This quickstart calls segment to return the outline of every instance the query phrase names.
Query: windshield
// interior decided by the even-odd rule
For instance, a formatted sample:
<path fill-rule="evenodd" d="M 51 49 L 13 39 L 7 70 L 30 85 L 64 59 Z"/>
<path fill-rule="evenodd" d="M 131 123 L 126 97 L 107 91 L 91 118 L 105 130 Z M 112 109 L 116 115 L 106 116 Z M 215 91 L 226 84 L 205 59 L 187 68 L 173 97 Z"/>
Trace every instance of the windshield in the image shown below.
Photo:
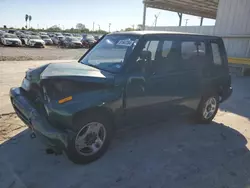
<path fill-rule="evenodd" d="M 11 34 L 8 34 L 4 35 L 4 38 L 19 38 L 15 35 Z"/>
<path fill-rule="evenodd" d="M 42 39 L 38 36 L 33 35 L 28 38 L 32 39 Z"/>
<path fill-rule="evenodd" d="M 136 45 L 139 38 L 139 36 L 133 35 L 108 35 L 96 45 L 81 61 L 82 64 L 84 64 L 95 67 L 99 69 L 115 73 L 120 71 L 126 59 L 131 53 Z"/>
<path fill-rule="evenodd" d="M 49 36 L 41 36 L 42 39 L 49 39 Z"/>

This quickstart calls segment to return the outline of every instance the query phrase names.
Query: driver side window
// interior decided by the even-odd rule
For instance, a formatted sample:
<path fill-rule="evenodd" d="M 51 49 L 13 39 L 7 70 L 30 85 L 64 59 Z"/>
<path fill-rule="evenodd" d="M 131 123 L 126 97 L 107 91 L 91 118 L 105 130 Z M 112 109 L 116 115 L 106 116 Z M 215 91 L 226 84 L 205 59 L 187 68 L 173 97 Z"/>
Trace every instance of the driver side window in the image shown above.
<path fill-rule="evenodd" d="M 179 61 L 180 53 L 179 42 L 173 38 L 165 38 L 163 37 L 159 40 L 148 40 L 145 44 L 145 45 L 140 54 L 140 56 L 137 62 L 142 72 L 152 72 L 156 74 L 165 74 L 165 73 L 179 69 Z"/>

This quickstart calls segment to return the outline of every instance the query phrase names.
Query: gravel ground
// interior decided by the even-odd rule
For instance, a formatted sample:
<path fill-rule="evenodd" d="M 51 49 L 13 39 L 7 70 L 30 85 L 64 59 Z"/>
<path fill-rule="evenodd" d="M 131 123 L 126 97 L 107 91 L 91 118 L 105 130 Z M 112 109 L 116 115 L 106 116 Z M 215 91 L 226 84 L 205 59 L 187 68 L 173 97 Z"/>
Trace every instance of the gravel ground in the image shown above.
<path fill-rule="evenodd" d="M 0 46 L 0 61 L 15 61 L 36 60 L 66 60 L 79 59 L 86 51 L 87 50 L 83 48 L 77 49 L 64 49 L 58 48 L 54 46 L 47 46 L 44 48 L 39 48 L 19 47 L 6 47 Z"/>
<path fill-rule="evenodd" d="M 1 130 L 0 136 L 2 144 L 0 146 L 0 188 L 14 187 L 18 188 L 22 187 L 31 188 L 52 188 L 56 187 L 65 188 L 82 188 L 86 187 L 97 188 L 101 187 L 106 188 L 116 187 L 125 188 L 156 188 L 160 187 L 179 188 L 250 188 L 250 113 L 249 109 L 250 103 L 250 78 L 240 78 L 234 77 L 233 82 L 234 92 L 231 98 L 222 105 L 214 121 L 208 125 L 195 125 L 184 119 L 171 119 L 167 122 L 158 123 L 151 125 L 129 125 L 118 131 L 114 139 L 108 152 L 100 159 L 88 165 L 74 165 L 63 155 L 57 156 L 45 154 L 45 148 L 38 139 L 31 140 L 29 136 L 30 133 L 15 115 L 8 115 L 0 117 L 0 124 Z"/>

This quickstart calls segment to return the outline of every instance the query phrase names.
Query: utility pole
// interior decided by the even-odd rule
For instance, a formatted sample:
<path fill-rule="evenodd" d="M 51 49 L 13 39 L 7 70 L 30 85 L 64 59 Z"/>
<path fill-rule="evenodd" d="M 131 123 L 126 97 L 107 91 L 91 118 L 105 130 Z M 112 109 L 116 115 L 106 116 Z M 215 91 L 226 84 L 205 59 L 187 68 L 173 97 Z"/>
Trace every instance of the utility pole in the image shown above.
<path fill-rule="evenodd" d="M 142 30 L 145 30 L 146 18 L 146 8 L 147 8 L 145 3 L 143 3 L 144 5 L 143 13 L 143 17 Z"/>
<path fill-rule="evenodd" d="M 200 24 L 201 27 L 203 24 L 203 17 L 201 17 Z"/>
<path fill-rule="evenodd" d="M 135 25 L 133 25 L 135 24 L 131 25 L 134 31 L 134 29 Z"/>
<path fill-rule="evenodd" d="M 109 31 L 110 33 L 110 29 L 111 23 L 109 23 Z"/>
<path fill-rule="evenodd" d="M 99 30 L 100 32 L 101 28 L 100 30 L 100 24 L 98 24 Z"/>
<path fill-rule="evenodd" d="M 160 11 L 157 15 L 153 15 L 155 16 L 155 26 L 156 28 L 158 18 L 160 14 Z"/>
<path fill-rule="evenodd" d="M 94 32 L 95 23 L 94 21 L 93 24 L 93 30 Z"/>
<path fill-rule="evenodd" d="M 187 26 L 188 22 L 189 19 L 185 19 L 186 23 L 185 21 L 185 26 Z"/>
<path fill-rule="evenodd" d="M 182 13 L 177 12 L 179 13 L 177 13 L 179 17 L 179 26 L 181 26 L 182 20 Z"/>

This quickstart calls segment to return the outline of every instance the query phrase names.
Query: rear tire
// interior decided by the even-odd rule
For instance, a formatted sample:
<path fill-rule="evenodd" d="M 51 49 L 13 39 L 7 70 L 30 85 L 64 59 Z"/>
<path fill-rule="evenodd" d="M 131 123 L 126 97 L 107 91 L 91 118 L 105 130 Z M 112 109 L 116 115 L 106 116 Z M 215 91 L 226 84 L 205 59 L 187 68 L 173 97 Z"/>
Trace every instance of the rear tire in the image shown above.
<path fill-rule="evenodd" d="M 77 164 L 84 164 L 89 163 L 96 160 L 102 156 L 107 150 L 113 135 L 114 128 L 113 123 L 110 119 L 105 116 L 97 114 L 87 114 L 83 117 L 78 119 L 74 125 L 75 129 L 73 134 L 69 140 L 68 143 L 68 148 L 66 149 L 66 153 L 69 159 L 73 162 Z M 93 125 L 94 127 L 97 125 L 101 125 L 103 132 L 105 132 L 105 136 L 103 136 L 103 140 L 100 138 L 98 142 L 97 141 L 98 139 L 94 137 L 94 139 L 90 137 L 93 136 L 94 132 L 91 132 Z M 91 154 L 91 152 L 89 153 L 86 151 L 91 151 L 92 145 L 95 149 L 95 152 Z M 80 146 L 79 142 L 83 142 L 80 144 L 85 145 L 80 147 Z M 82 139 L 86 137 L 86 140 Z M 82 147 L 84 148 L 80 149 L 78 149 Z M 99 134 L 97 137 L 99 138 Z M 86 132 L 89 131 L 89 133 Z M 96 150 L 97 147 L 98 150 Z M 87 129 L 86 131 L 84 130 Z M 83 136 L 86 135 L 85 137 Z"/>
<path fill-rule="evenodd" d="M 202 97 L 201 101 L 200 102 L 199 106 L 196 113 L 196 119 L 198 122 L 199 123 L 206 124 L 211 123 L 217 112 L 219 107 L 219 96 L 216 94 L 212 94 L 207 96 Z"/>

